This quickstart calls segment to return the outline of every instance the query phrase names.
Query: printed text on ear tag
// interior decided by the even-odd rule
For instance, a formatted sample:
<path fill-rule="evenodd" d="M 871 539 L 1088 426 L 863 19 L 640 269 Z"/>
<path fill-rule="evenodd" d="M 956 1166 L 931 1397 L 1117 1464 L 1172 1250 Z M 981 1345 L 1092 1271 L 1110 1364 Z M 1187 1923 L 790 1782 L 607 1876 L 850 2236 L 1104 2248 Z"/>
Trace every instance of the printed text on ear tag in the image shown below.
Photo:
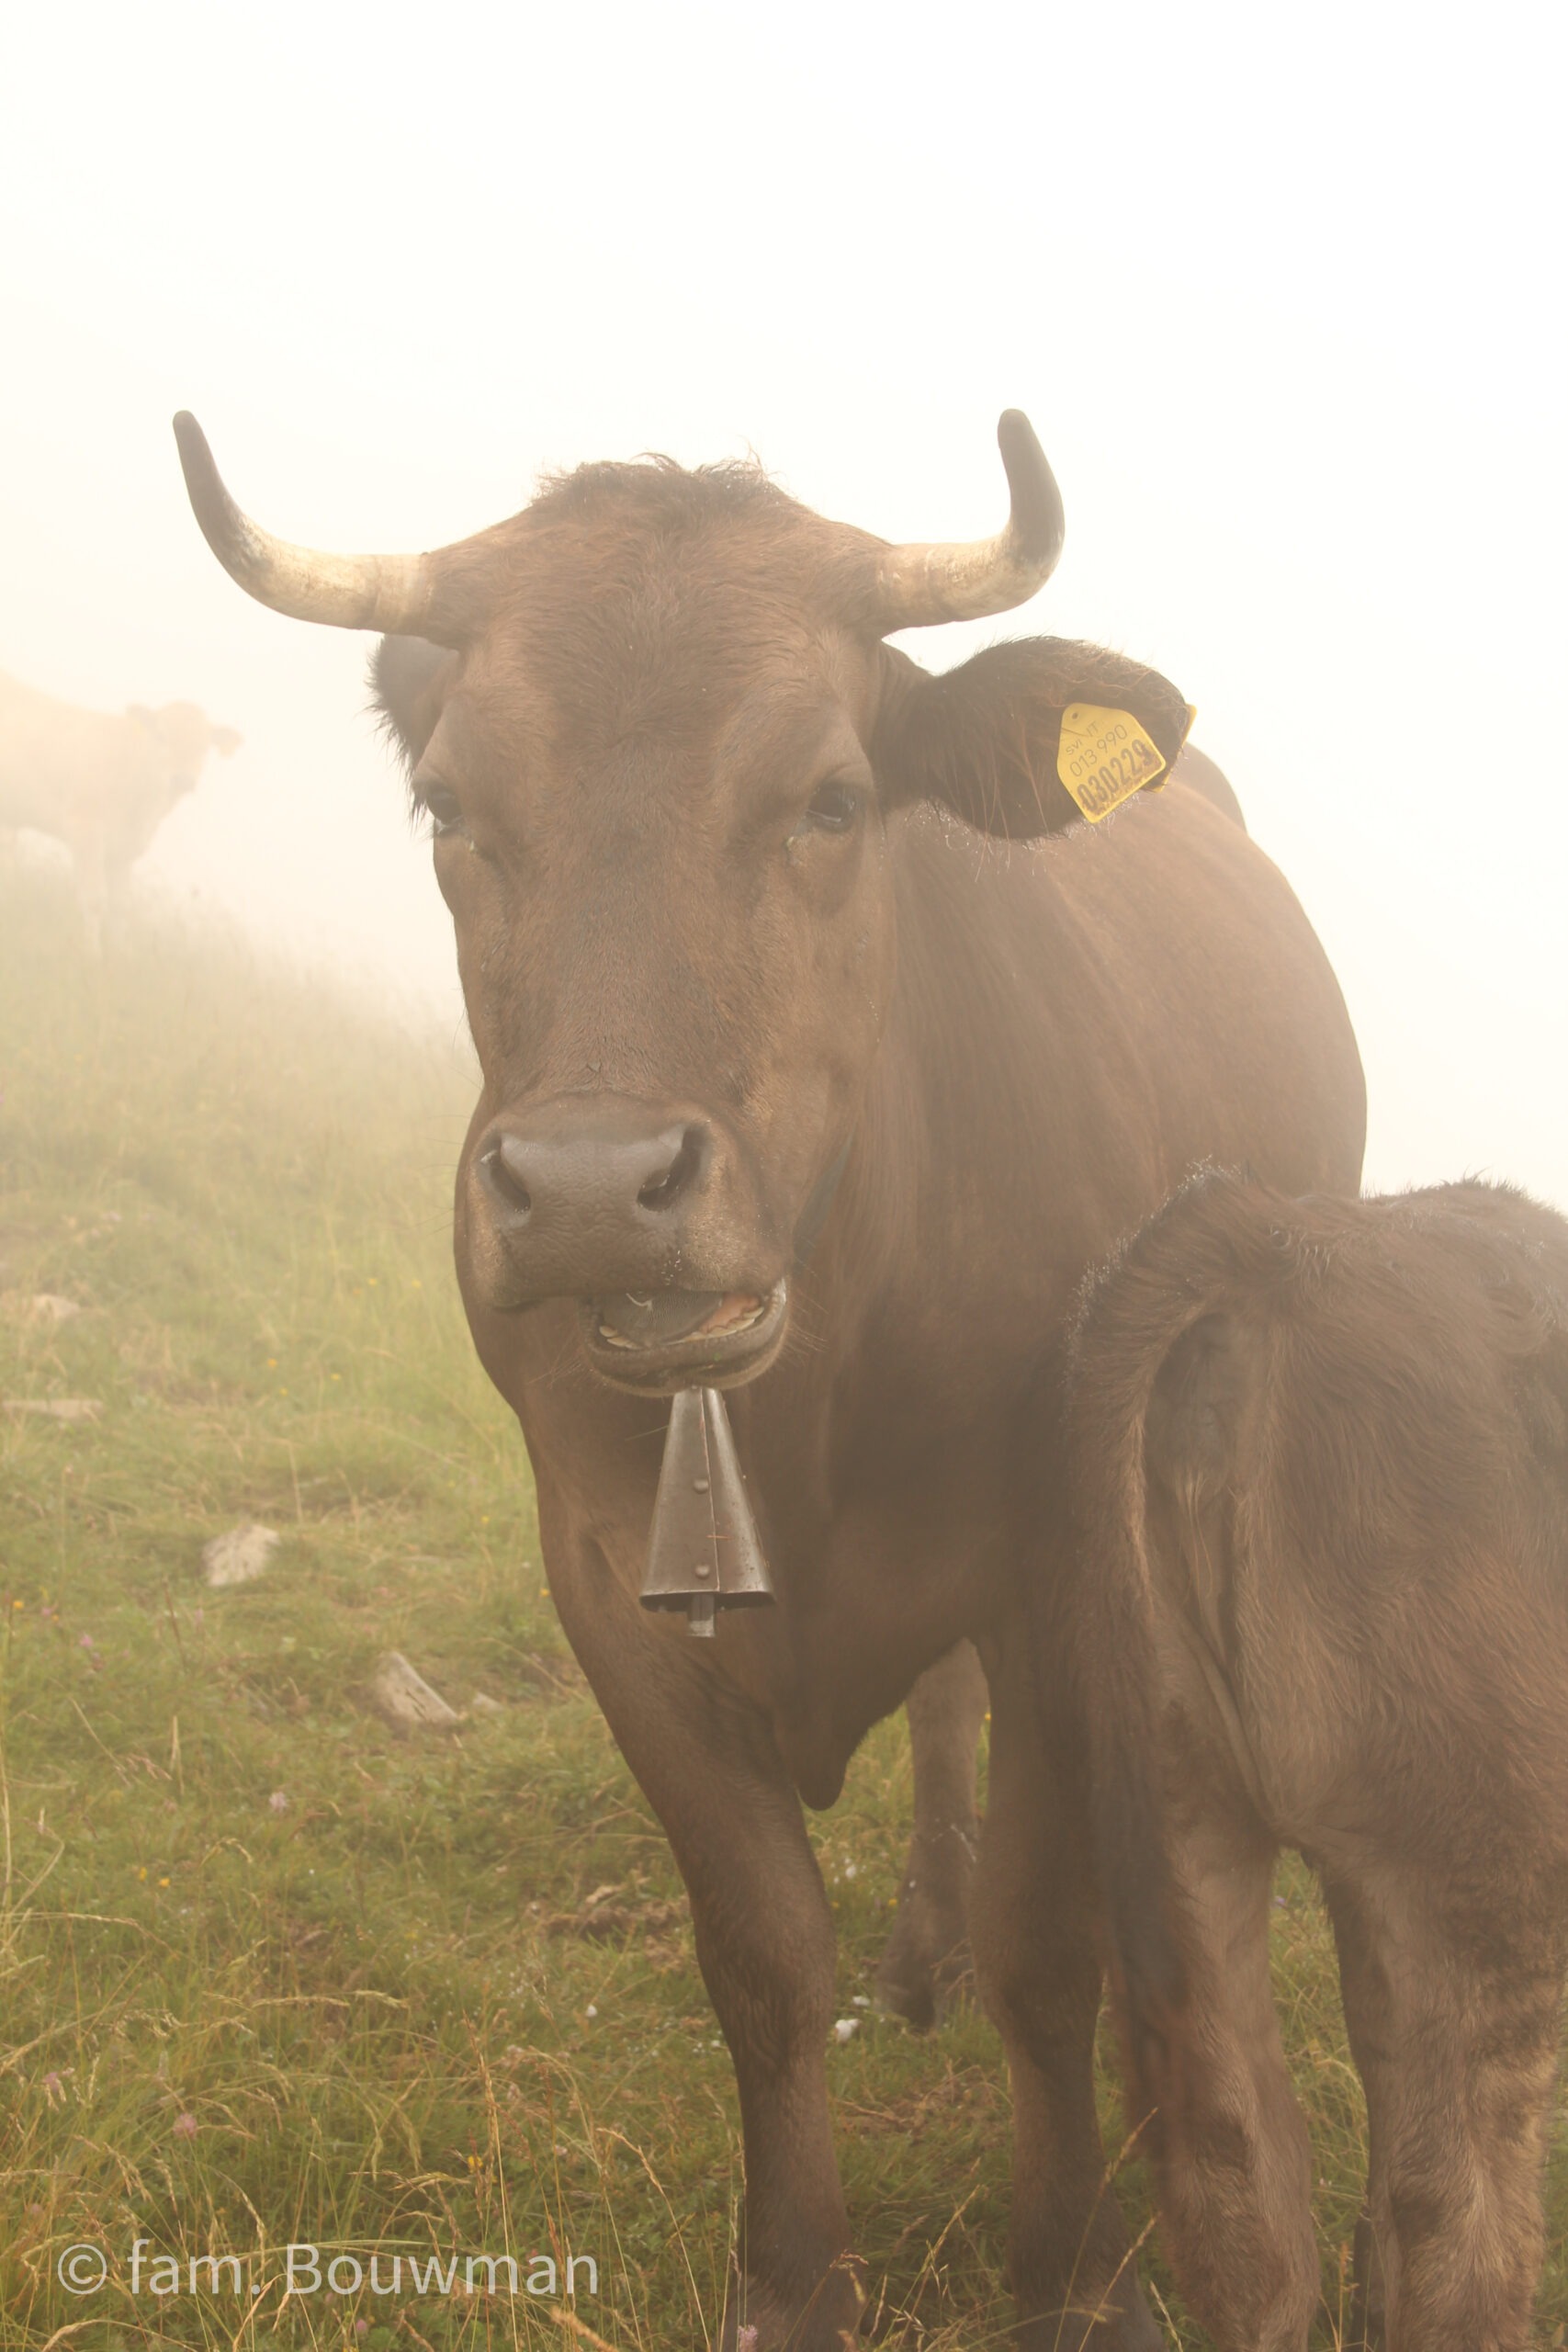
<path fill-rule="evenodd" d="M 1096 822 L 1161 774 L 1167 763 L 1134 715 L 1124 711 L 1073 703 L 1063 713 L 1057 763 L 1059 778 L 1089 821 Z"/>

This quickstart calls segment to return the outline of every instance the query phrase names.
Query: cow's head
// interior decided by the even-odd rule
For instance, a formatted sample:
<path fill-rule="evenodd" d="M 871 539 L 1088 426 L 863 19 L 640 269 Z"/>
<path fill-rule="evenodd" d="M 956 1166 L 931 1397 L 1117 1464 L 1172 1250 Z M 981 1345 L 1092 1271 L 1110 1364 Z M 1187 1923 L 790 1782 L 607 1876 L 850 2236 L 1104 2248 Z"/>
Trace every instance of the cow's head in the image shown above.
<path fill-rule="evenodd" d="M 194 789 L 209 750 L 227 757 L 239 748 L 243 739 L 233 729 L 211 723 L 196 705 L 178 701 L 155 709 L 138 704 L 130 705 L 125 715 L 146 734 L 169 791 L 170 803 Z"/>
<path fill-rule="evenodd" d="M 750 466 L 683 470 L 662 460 L 588 468 L 549 485 L 525 513 L 472 539 L 424 558 L 331 558 L 273 541 L 232 506 L 194 420 L 176 424 L 197 516 L 224 566 L 260 600 L 300 617 L 386 631 L 374 668 L 379 703 L 431 826 L 437 878 L 455 919 L 462 984 L 485 1082 L 458 1179 L 458 1251 L 469 1302 L 492 1311 L 574 1297 L 590 1361 L 617 1385 L 654 1390 L 750 1377 L 773 1358 L 785 1330 L 788 1275 L 847 1150 L 889 1001 L 897 952 L 888 827 L 909 804 L 936 799 L 971 825 L 1016 840 L 1060 829 L 1077 814 L 1055 774 L 1062 709 L 1074 700 L 1132 709 L 1171 760 L 1187 725 L 1182 701 L 1163 678 L 1115 657 L 1051 639 L 1003 644 L 936 678 L 881 641 L 894 628 L 999 612 L 1030 596 L 1053 570 L 1063 537 L 1058 491 L 1027 420 L 1010 411 L 998 433 L 1013 501 L 1008 529 L 977 546 L 893 546 L 801 508 Z"/>

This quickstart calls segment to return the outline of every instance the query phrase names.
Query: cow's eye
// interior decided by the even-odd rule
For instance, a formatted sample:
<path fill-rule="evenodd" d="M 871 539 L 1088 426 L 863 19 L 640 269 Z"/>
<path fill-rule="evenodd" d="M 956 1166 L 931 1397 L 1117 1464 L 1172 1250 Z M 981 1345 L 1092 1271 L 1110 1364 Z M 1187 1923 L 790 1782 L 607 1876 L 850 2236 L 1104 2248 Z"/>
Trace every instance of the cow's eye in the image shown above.
<path fill-rule="evenodd" d="M 849 784 L 838 780 L 829 780 L 819 786 L 804 815 L 799 831 L 843 834 L 852 826 L 860 808 L 860 797 Z"/>
<path fill-rule="evenodd" d="M 431 817 L 433 837 L 437 838 L 464 830 L 461 806 L 455 793 L 445 786 L 430 783 L 419 786 L 419 799 Z"/>

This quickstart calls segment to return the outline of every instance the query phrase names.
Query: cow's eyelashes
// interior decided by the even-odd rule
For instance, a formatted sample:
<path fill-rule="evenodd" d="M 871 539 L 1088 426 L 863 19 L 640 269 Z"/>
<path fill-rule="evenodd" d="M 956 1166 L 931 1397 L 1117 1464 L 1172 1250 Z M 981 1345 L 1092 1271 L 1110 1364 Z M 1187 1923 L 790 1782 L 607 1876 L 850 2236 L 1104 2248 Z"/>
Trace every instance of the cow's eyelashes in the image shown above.
<path fill-rule="evenodd" d="M 418 786 L 419 802 L 431 817 L 433 838 L 438 838 L 465 830 L 462 808 L 456 794 L 445 786 L 430 783 Z"/>
<path fill-rule="evenodd" d="M 809 832 L 841 834 L 851 830 L 859 815 L 862 804 L 860 793 L 852 785 L 842 779 L 829 779 L 818 786 L 796 827 L 796 836 Z"/>

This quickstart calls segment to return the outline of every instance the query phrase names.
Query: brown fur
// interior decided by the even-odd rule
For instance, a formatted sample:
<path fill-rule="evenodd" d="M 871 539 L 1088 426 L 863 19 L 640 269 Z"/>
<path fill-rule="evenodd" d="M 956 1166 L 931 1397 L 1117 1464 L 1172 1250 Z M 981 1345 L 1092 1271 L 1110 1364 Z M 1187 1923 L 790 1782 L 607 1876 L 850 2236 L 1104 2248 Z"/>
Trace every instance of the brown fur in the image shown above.
<path fill-rule="evenodd" d="M 1135 2104 L 1157 2109 L 1163 2211 L 1187 2294 L 1222 2347 L 1304 2346 L 1317 2290 L 1304 2133 L 1289 2091 L 1268 1984 L 1270 1865 L 1281 1844 L 1305 1852 L 1322 1875 L 1338 1941 L 1348 2026 L 1369 2099 L 1371 2213 L 1390 2352 L 1514 2352 L 1526 2345 L 1542 2244 L 1539 2181 L 1554 2069 L 1568 1872 L 1568 1222 L 1510 1189 L 1471 1183 L 1370 1201 L 1289 1200 L 1248 1179 L 1213 1175 L 1194 1182 L 1147 1225 L 1089 1295 L 1074 1351 L 1067 1438 L 1073 1566 L 1056 1606 L 1077 1626 L 1083 1698 L 1092 1725 L 1099 1845 Z"/>
<path fill-rule="evenodd" d="M 1098 1990 L 1088 1840 L 1075 1758 L 1047 1745 L 1024 1634 L 1029 1396 L 1084 1270 L 1199 1158 L 1245 1155 L 1292 1188 L 1357 1182 L 1364 1111 L 1356 1051 L 1333 976 L 1283 881 L 1231 822 L 1178 783 L 1088 833 L 1055 775 L 1061 708 L 1075 698 L 1125 705 L 1173 758 L 1187 725 L 1176 688 L 1123 658 L 1050 639 L 998 647 L 938 679 L 881 645 L 856 597 L 871 542 L 798 507 L 744 469 L 690 476 L 665 466 L 588 469 L 464 551 L 467 650 L 384 645 L 377 680 L 420 801 L 441 817 L 434 866 L 451 909 L 483 1087 L 457 1182 L 458 1272 L 479 1355 L 518 1413 L 534 1463 L 551 1592 L 615 1735 L 665 1826 L 691 1894 L 699 1959 L 735 2059 L 747 2152 L 743 2281 L 725 2326 L 755 2325 L 761 2352 L 836 2348 L 861 2308 L 826 2099 L 825 2053 L 834 2002 L 833 1926 L 799 1807 L 832 1803 L 858 1740 L 964 1639 L 979 1647 L 993 1702 L 990 1796 L 974 1884 L 975 1962 L 1010 2048 L 1019 2141 L 1011 2267 L 1028 2343 L 1143 2352 L 1156 2341 L 1105 2180 L 1091 2084 Z M 773 1357 L 729 1402 L 779 1600 L 699 1645 L 637 1603 L 667 1408 L 606 1386 L 586 1358 L 579 1301 L 641 1289 L 763 1294 L 786 1272 L 816 1188 L 840 1158 L 845 1165 Z M 486 1168 L 498 1138 L 537 1139 L 592 1171 L 630 1121 L 701 1135 L 701 1170 L 668 1218 L 561 1215 L 547 1250 L 499 1208 Z M 925 1829 L 965 1813 L 975 1713 L 962 1663 L 949 1670 L 921 1798 Z M 915 1968 L 938 1969 L 965 1889 L 956 1870 L 935 1886 L 936 1923 Z M 824 831 L 810 814 L 824 789 L 856 796 L 853 822 Z"/>

